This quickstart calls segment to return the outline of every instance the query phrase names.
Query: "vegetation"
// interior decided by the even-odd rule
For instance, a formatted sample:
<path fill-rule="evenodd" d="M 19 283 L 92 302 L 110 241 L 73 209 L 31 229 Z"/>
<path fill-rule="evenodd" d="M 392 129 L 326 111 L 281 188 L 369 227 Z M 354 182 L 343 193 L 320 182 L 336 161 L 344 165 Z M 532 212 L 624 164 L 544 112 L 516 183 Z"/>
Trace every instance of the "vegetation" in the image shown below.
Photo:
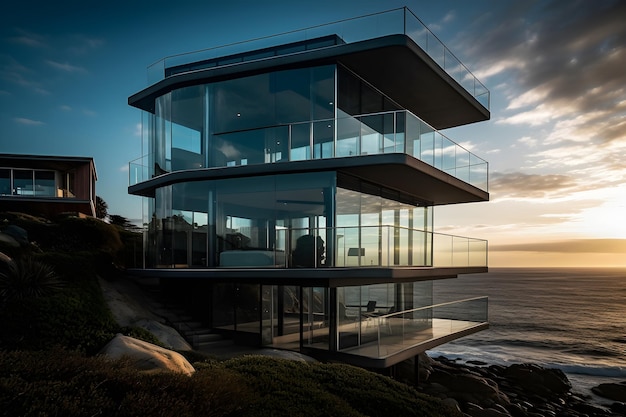
<path fill-rule="evenodd" d="M 169 373 L 142 373 L 125 361 L 111 361 L 95 355 L 118 332 L 155 343 L 159 343 L 147 330 L 131 327 L 121 328 L 115 321 L 104 300 L 98 281 L 99 277 L 115 278 L 124 262 L 124 248 L 139 235 L 120 226 L 108 224 L 96 219 L 61 218 L 54 221 L 15 213 L 0 213 L 0 225 L 14 224 L 26 230 L 32 244 L 18 248 L 0 244 L 0 251 L 14 257 L 13 265 L 0 260 L 0 292 L 2 299 L 0 306 L 0 416 L 78 416 L 95 415 L 118 416 L 329 416 L 459 416 L 456 412 L 443 406 L 439 401 L 416 392 L 413 388 L 386 377 L 346 365 L 297 362 L 256 356 L 237 358 L 222 362 L 211 359 L 199 352 L 182 352 L 198 370 L 191 377 Z"/>

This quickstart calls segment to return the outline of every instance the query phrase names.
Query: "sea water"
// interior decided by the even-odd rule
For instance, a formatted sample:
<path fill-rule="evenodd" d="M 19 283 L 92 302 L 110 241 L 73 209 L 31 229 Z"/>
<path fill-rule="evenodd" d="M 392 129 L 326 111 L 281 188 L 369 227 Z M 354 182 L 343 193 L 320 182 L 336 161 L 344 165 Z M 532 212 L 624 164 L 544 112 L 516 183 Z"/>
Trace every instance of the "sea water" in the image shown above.
<path fill-rule="evenodd" d="M 489 296 L 489 329 L 438 347 L 428 353 L 432 358 L 442 355 L 451 359 L 476 360 L 492 364 L 506 365 L 530 362 L 564 371 L 572 383 L 573 391 L 590 396 L 592 387 L 604 382 L 626 381 L 626 269 L 606 268 L 587 269 L 559 268 L 550 269 L 526 268 L 490 268 L 490 272 L 485 274 L 462 275 L 456 279 L 436 281 L 434 287 L 435 302 L 443 302 L 485 295 Z M 611 402 L 592 395 L 594 402 L 606 404 Z"/>

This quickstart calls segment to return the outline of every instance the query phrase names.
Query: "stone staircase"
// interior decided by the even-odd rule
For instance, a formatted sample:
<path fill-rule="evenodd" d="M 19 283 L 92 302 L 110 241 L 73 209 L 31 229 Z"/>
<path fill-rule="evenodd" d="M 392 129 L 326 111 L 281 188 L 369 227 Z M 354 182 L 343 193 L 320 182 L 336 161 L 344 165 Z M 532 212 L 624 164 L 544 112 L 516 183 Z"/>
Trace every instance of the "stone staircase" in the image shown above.
<path fill-rule="evenodd" d="M 147 278 L 133 277 L 132 279 L 147 297 L 148 303 L 146 307 L 156 315 L 164 319 L 165 323 L 176 330 L 192 347 L 195 350 L 209 352 L 213 349 L 222 348 L 233 344 L 232 340 L 226 339 L 220 334 L 214 333 L 207 327 L 197 320 L 181 305 L 166 299 L 158 284 L 158 280 Z"/>

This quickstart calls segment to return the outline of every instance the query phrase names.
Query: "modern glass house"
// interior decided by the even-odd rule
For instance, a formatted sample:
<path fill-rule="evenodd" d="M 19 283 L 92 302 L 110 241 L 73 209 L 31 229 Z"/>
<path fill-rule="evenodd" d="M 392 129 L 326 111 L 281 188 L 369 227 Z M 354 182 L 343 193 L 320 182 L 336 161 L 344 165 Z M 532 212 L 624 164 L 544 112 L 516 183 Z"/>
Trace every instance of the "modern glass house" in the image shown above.
<path fill-rule="evenodd" d="M 317 357 L 347 362 L 371 368 L 388 368 L 427 349 L 488 327 L 486 297 L 433 305 L 433 281 L 487 270 L 487 241 L 440 234 L 433 231 L 433 208 L 438 205 L 488 201 L 488 164 L 442 134 L 438 130 L 490 119 L 489 92 L 408 9 L 403 8 L 368 16 L 164 59 L 149 67 L 150 86 L 130 97 L 129 104 L 142 110 L 144 156 L 130 163 L 130 193 L 144 198 L 144 268 L 134 273 L 159 278 L 168 291 L 182 293 L 189 310 L 209 327 L 241 342 L 300 351 Z"/>

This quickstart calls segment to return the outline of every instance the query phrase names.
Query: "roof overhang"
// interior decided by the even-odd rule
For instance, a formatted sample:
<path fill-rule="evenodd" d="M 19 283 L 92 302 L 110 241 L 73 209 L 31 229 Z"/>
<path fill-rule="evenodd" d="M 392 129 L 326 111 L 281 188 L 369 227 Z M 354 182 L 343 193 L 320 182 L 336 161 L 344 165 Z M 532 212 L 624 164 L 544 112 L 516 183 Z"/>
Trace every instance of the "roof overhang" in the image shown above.
<path fill-rule="evenodd" d="M 409 37 L 403 34 L 397 34 L 346 44 L 311 50 L 293 54 L 270 57 L 253 61 L 191 71 L 170 76 L 129 97 L 128 101 L 130 105 L 149 112 L 154 112 L 156 98 L 170 91 L 188 86 L 236 78 L 275 70 L 337 63 L 345 66 L 369 82 L 403 107 L 417 115 L 436 129 L 442 129 L 490 119 L 490 112 L 458 83 Z"/>
<path fill-rule="evenodd" d="M 366 155 L 361 156 L 263 164 L 178 171 L 161 175 L 129 187 L 128 192 L 135 195 L 155 197 L 155 189 L 182 182 L 225 179 L 232 178 L 311 172 L 334 171 L 350 175 L 371 183 L 412 196 L 428 205 L 441 205 L 472 202 L 488 201 L 489 197 L 488 193 L 409 155 L 398 153 L 392 154 Z"/>

